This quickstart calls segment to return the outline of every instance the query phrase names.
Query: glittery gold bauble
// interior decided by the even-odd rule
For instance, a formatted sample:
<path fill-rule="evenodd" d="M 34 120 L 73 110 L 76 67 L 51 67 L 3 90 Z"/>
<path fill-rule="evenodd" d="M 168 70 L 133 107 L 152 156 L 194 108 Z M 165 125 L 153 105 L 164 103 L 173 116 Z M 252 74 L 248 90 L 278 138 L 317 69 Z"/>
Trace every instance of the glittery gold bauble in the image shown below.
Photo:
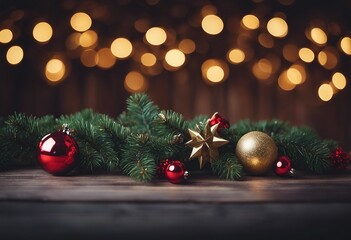
<path fill-rule="evenodd" d="M 265 133 L 257 131 L 252 131 L 242 136 L 239 140 L 236 147 L 236 155 L 246 171 L 251 174 L 256 175 L 264 174 L 266 172 L 272 167 L 274 163 L 277 158 L 277 147 L 274 141 L 270 136 Z"/>

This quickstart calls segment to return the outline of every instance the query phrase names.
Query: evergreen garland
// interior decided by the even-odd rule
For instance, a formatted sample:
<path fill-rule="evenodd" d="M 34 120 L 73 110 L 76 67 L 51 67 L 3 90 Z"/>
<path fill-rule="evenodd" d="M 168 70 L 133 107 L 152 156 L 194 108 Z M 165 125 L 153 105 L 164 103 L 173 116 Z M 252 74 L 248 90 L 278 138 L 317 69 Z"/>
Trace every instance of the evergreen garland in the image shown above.
<path fill-rule="evenodd" d="M 177 159 L 194 168 L 194 161 L 188 161 L 192 149 L 184 144 L 190 139 L 188 129 L 203 129 L 209 116 L 198 116 L 191 120 L 185 120 L 182 115 L 171 110 L 160 110 L 149 98 L 146 94 L 139 93 L 130 96 L 127 101 L 127 111 L 123 113 L 116 119 L 87 109 L 72 115 L 64 115 L 57 119 L 52 116 L 46 116 L 39 118 L 16 113 L 0 121 L 0 169 L 4 170 L 13 167 L 20 167 L 36 165 L 37 144 L 43 136 L 58 129 L 64 124 L 68 124 L 69 128 L 74 130 L 73 136 L 79 148 L 79 170 L 92 172 L 97 171 L 114 171 L 119 170 L 137 180 L 142 181 L 150 181 L 155 175 L 158 164 L 165 159 Z M 248 120 L 244 120 L 232 125 L 227 129 L 221 129 L 220 136 L 230 142 L 219 148 L 219 156 L 217 160 L 211 162 L 210 170 L 221 178 L 229 180 L 239 179 L 243 173 L 243 169 L 235 154 L 235 147 L 240 137 L 251 131 L 262 131 L 271 136 L 277 145 L 279 154 L 289 156 L 295 169 L 308 170 L 315 173 L 325 173 L 331 169 L 330 154 L 338 145 L 335 141 L 321 139 L 310 128 L 293 126 L 288 123 L 273 119 L 269 121 L 252 122 Z"/>

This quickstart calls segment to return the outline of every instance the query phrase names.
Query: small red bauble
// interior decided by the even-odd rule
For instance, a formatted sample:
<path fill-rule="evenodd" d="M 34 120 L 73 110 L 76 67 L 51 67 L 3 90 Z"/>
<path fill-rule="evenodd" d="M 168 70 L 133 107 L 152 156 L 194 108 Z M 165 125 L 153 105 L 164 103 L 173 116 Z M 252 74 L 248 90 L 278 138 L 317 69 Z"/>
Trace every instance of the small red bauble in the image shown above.
<path fill-rule="evenodd" d="M 174 160 L 169 163 L 165 171 L 165 176 L 168 180 L 170 182 L 174 184 L 180 183 L 187 179 L 188 175 L 188 173 L 185 168 L 184 164 L 178 160 Z"/>
<path fill-rule="evenodd" d="M 281 156 L 276 163 L 275 168 L 275 173 L 280 176 L 288 176 L 286 175 L 294 176 L 295 172 L 295 171 L 291 166 L 291 162 L 289 158 L 285 156 Z"/>
<path fill-rule="evenodd" d="M 224 118 L 216 112 L 217 113 L 214 113 L 212 117 L 209 120 L 209 125 L 212 126 L 218 123 L 219 123 L 218 130 L 224 129 L 224 128 L 228 129 L 230 126 L 229 122 Z"/>
<path fill-rule="evenodd" d="M 348 164 L 350 164 L 351 160 L 350 157 L 342 148 L 338 147 L 331 153 L 331 155 L 330 159 L 332 167 L 336 170 L 345 170 Z"/>
<path fill-rule="evenodd" d="M 56 175 L 63 175 L 67 173 L 72 170 L 76 162 L 77 155 L 78 151 L 78 147 L 76 143 L 72 137 L 64 131 L 57 131 L 49 134 L 43 137 L 38 146 L 38 160 L 43 169 L 49 173 Z"/>

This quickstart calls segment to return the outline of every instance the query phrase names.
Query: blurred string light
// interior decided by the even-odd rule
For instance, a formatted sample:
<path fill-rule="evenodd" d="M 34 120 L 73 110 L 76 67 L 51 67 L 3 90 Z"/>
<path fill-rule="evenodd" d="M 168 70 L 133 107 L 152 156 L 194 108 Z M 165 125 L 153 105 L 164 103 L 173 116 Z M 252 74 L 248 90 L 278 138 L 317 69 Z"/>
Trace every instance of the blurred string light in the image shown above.
<path fill-rule="evenodd" d="M 162 44 L 166 41 L 167 37 L 165 30 L 159 27 L 153 27 L 148 30 L 147 31 L 145 35 L 146 40 L 149 44 L 157 46 Z"/>
<path fill-rule="evenodd" d="M 13 34 L 11 30 L 9 29 L 2 29 L 0 32 L 0 43 L 8 43 L 12 40 L 13 36 Z"/>
<path fill-rule="evenodd" d="M 327 36 L 325 32 L 320 28 L 312 28 L 311 33 L 310 31 L 311 37 L 311 38 L 316 44 L 321 45 L 325 45 L 327 42 Z"/>
<path fill-rule="evenodd" d="M 80 59 L 83 65 L 87 67 L 92 67 L 96 66 L 99 61 L 98 55 L 96 51 L 92 49 L 88 49 L 83 51 L 80 57 Z"/>
<path fill-rule="evenodd" d="M 240 49 L 234 48 L 235 49 L 231 49 L 227 54 L 227 57 L 230 62 L 234 64 L 238 64 L 243 62 L 245 59 L 245 53 L 244 51 Z"/>
<path fill-rule="evenodd" d="M 45 69 L 45 75 L 50 82 L 55 83 L 59 82 L 59 81 L 63 80 L 64 77 L 66 72 L 66 67 L 63 61 L 57 58 L 51 58 L 47 63 Z"/>
<path fill-rule="evenodd" d="M 83 32 L 88 30 L 91 26 L 92 25 L 92 21 L 91 17 L 87 14 L 83 12 L 77 12 L 71 17 L 70 21 L 71 27 L 75 30 L 79 32 Z"/>
<path fill-rule="evenodd" d="M 151 53 L 144 53 L 141 57 L 141 59 L 140 60 L 143 65 L 147 67 L 151 67 L 151 66 L 155 65 L 157 60 L 155 55 Z"/>
<path fill-rule="evenodd" d="M 180 51 L 181 51 L 186 54 L 190 54 L 194 52 L 196 48 L 196 45 L 194 41 L 190 39 L 184 39 L 180 41 L 178 46 Z"/>
<path fill-rule="evenodd" d="M 93 46 L 97 44 L 98 38 L 98 36 L 96 32 L 92 30 L 87 30 L 89 31 L 86 31 L 81 34 L 77 34 L 76 36 L 79 36 L 79 45 L 85 48 L 93 47 Z M 76 43 L 78 42 L 77 40 Z M 78 41 L 78 38 L 77 39 Z"/>
<path fill-rule="evenodd" d="M 111 48 L 101 48 L 97 53 L 97 58 L 96 56 L 97 62 L 97 66 L 98 66 L 103 69 L 108 69 L 113 67 L 116 62 L 116 58 L 112 53 L 110 49 Z"/>
<path fill-rule="evenodd" d="M 166 63 L 172 67 L 176 68 L 182 66 L 184 64 L 185 60 L 185 56 L 183 52 L 178 49 L 171 49 L 166 53 L 165 58 Z"/>
<path fill-rule="evenodd" d="M 234 70 L 231 76 L 235 81 L 235 72 L 236 65 L 248 66 L 253 76 L 259 81 L 268 84 L 277 83 L 280 88 L 285 91 L 291 91 L 312 77 L 309 73 L 310 69 L 319 66 L 323 71 L 332 72 L 329 82 L 320 82 L 317 94 L 322 101 L 329 101 L 337 93 L 346 87 L 347 79 L 340 69 L 343 55 L 351 55 L 351 38 L 343 33 L 340 25 L 335 22 L 324 22 L 319 19 L 310 19 L 302 30 L 298 38 L 289 33 L 289 24 L 294 24 L 284 12 L 272 12 L 265 16 L 258 3 L 262 0 L 252 0 L 258 7 L 252 11 L 246 12 L 239 16 L 233 15 L 228 18 L 222 18 L 216 6 L 210 4 L 198 7 L 188 18 L 188 23 L 176 27 L 166 22 L 161 26 L 154 25 L 151 17 L 144 16 L 134 19 L 130 31 L 134 31 L 143 38 L 137 39 L 133 33 L 124 32 L 122 37 L 102 35 L 100 26 L 104 21 L 108 22 L 106 12 L 106 6 L 90 8 L 85 12 L 77 11 L 66 20 L 73 30 L 65 38 L 66 53 L 60 52 L 66 56 L 65 60 L 57 57 L 50 59 L 45 66 L 45 76 L 51 83 L 57 83 L 63 80 L 68 74 L 69 59 L 73 60 L 78 59 L 83 66 L 90 68 L 97 67 L 105 70 L 114 68 L 116 62 L 121 60 L 134 61 L 131 65 L 133 69 L 126 76 L 124 82 L 125 89 L 130 92 L 146 91 L 148 87 L 148 79 L 144 76 L 155 76 L 161 74 L 164 70 L 171 71 L 187 71 L 180 69 L 191 61 L 199 60 L 198 55 L 208 56 L 201 65 L 201 71 L 203 80 L 211 85 L 223 83 L 230 74 L 228 62 Z M 2 24 L 3 28 L 0 32 L 0 43 L 5 44 L 17 41 L 20 33 L 13 23 L 25 19 L 26 14 L 21 9 L 11 12 L 10 20 Z M 32 33 L 35 40 L 40 43 L 47 43 L 58 36 L 59 27 L 53 26 L 47 22 L 41 21 L 34 25 Z M 222 33 L 227 30 L 228 46 L 221 46 L 224 51 L 221 56 L 211 57 L 212 53 L 217 54 L 216 50 L 212 51 L 212 45 L 218 37 L 211 37 Z M 10 64 L 15 65 L 21 62 L 24 56 L 23 49 L 19 46 L 13 46 L 7 50 L 6 59 Z M 171 17 L 181 18 L 186 14 L 178 9 L 171 12 Z M 294 0 L 276 0 L 287 8 L 294 4 Z M 159 1 L 147 0 L 146 3 L 153 7 L 158 5 Z M 200 34 L 191 34 L 195 28 L 202 30 Z M 268 55 L 261 50 L 270 49 Z"/>
<path fill-rule="evenodd" d="M 127 91 L 131 93 L 137 92 L 141 92 L 146 90 L 148 85 L 147 81 L 142 74 L 136 71 L 130 71 L 126 76 L 124 81 L 124 85 Z"/>
<path fill-rule="evenodd" d="M 347 83 L 345 76 L 341 73 L 339 72 L 337 72 L 333 74 L 332 78 L 332 82 L 336 89 L 341 90 L 345 88 Z"/>
<path fill-rule="evenodd" d="M 111 51 L 114 56 L 121 59 L 129 57 L 131 55 L 133 48 L 132 44 L 128 39 L 124 38 L 118 38 L 114 40 L 111 45 Z"/>
<path fill-rule="evenodd" d="M 53 34 L 53 30 L 50 24 L 46 22 L 38 22 L 33 29 L 33 35 L 34 39 L 38 41 L 39 42 L 44 43 L 48 42 L 51 38 Z"/>
<path fill-rule="evenodd" d="M 311 49 L 307 48 L 304 47 L 299 50 L 298 54 L 301 60 L 307 63 L 311 63 L 314 59 L 315 57 L 314 53 Z"/>
<path fill-rule="evenodd" d="M 269 59 L 265 58 L 262 58 L 253 65 L 252 70 L 253 73 L 256 78 L 263 81 L 269 79 L 273 71 L 273 68 L 272 63 Z"/>
<path fill-rule="evenodd" d="M 270 19 L 267 24 L 267 29 L 269 33 L 273 36 L 278 38 L 282 38 L 286 36 L 288 33 L 288 26 L 285 20 L 279 17 L 275 17 L 271 19 Z"/>
<path fill-rule="evenodd" d="M 331 99 L 333 96 L 333 90 L 329 83 L 324 83 L 321 85 L 320 86 L 318 90 L 318 94 L 321 100 L 323 101 L 327 101 L 331 100 Z"/>
<path fill-rule="evenodd" d="M 341 39 L 340 46 L 343 52 L 347 54 L 347 55 L 351 55 L 351 38 L 349 37 L 345 37 Z"/>
<path fill-rule="evenodd" d="M 207 83 L 213 84 L 217 84 L 227 79 L 229 73 L 229 69 L 227 64 L 223 61 L 219 59 L 209 59 L 204 62 L 203 63 L 201 69 L 203 78 L 207 81 Z"/>
<path fill-rule="evenodd" d="M 201 23 L 202 29 L 207 33 L 211 35 L 216 35 L 222 32 L 223 28 L 224 28 L 224 24 L 221 18 L 215 15 L 213 15 L 211 14 L 204 17 Z"/>
<path fill-rule="evenodd" d="M 250 30 L 254 30 L 258 28 L 260 24 L 260 22 L 258 18 L 255 15 L 249 14 L 243 17 L 241 21 L 241 26 L 246 29 Z"/>
<path fill-rule="evenodd" d="M 24 52 L 22 48 L 19 46 L 13 46 L 9 48 L 6 55 L 7 62 L 13 65 L 19 64 L 22 60 L 24 56 Z"/>

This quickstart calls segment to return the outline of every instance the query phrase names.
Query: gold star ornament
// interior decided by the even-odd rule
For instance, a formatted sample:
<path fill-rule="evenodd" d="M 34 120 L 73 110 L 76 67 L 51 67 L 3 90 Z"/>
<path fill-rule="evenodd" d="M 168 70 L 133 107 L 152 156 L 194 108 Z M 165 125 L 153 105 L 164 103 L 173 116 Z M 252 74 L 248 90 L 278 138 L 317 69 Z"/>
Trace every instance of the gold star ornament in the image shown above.
<path fill-rule="evenodd" d="M 217 159 L 219 155 L 218 148 L 230 142 L 218 136 L 217 130 L 219 123 L 212 126 L 211 127 L 208 120 L 203 131 L 196 131 L 188 128 L 189 133 L 192 139 L 186 143 L 187 146 L 192 147 L 192 151 L 189 159 L 198 158 L 201 170 L 204 166 L 208 160 L 210 162 Z"/>

